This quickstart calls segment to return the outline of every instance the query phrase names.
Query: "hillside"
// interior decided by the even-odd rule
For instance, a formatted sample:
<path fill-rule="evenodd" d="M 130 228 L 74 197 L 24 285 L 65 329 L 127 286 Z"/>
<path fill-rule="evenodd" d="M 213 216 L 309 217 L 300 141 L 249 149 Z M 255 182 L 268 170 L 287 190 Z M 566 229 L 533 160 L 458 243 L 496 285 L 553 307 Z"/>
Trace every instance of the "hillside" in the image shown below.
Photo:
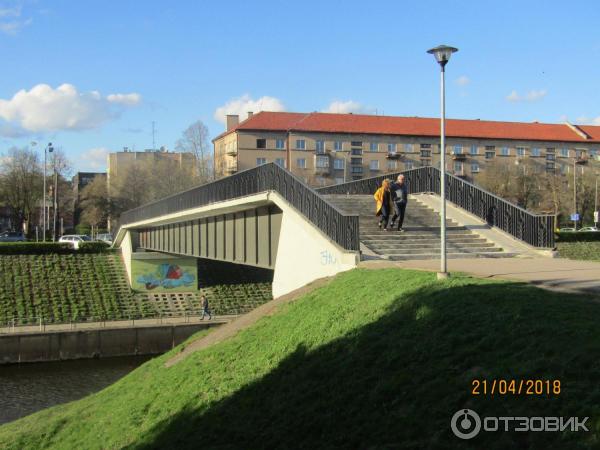
<path fill-rule="evenodd" d="M 11 324 L 13 319 L 19 324 L 37 323 L 41 316 L 46 324 L 74 321 L 91 321 L 196 314 L 201 311 L 199 295 L 203 292 L 209 300 L 212 312 L 217 315 L 245 313 L 272 299 L 270 280 L 261 273 L 256 275 L 257 269 L 241 269 L 239 265 L 227 265 L 200 259 L 202 274 L 200 291 L 174 294 L 169 293 L 153 294 L 132 291 L 127 281 L 124 264 L 118 252 L 85 253 L 49 253 L 42 254 L 0 254 L 0 326 Z"/>
<path fill-rule="evenodd" d="M 597 448 L 600 435 L 600 364 L 597 357 L 600 350 L 600 304 L 588 298 L 545 291 L 524 284 L 455 277 L 440 284 L 432 273 L 392 269 L 378 270 L 357 269 L 337 276 L 332 282 L 279 309 L 233 337 L 190 354 L 169 368 L 164 365 L 189 343 L 147 363 L 104 391 L 73 403 L 46 410 L 0 428 L 0 448 L 14 449 L 55 448 L 221 448 L 225 449 L 294 448 L 485 448 L 496 449 L 519 448 Z M 450 418 L 460 408 L 472 408 L 482 415 L 526 416 L 590 416 L 590 433 L 482 433 L 471 441 L 459 441 L 450 431 Z M 560 395 L 487 397 L 471 395 L 471 381 L 475 378 L 560 379 L 562 388 Z"/>

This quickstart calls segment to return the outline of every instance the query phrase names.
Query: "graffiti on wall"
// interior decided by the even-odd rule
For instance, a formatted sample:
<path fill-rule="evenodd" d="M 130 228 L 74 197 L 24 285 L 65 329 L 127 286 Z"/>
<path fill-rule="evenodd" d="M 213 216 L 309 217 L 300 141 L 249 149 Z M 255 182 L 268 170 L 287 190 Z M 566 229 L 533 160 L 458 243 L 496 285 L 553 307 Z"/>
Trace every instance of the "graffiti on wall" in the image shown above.
<path fill-rule="evenodd" d="M 186 260 L 181 261 L 175 260 L 171 260 L 167 261 L 163 260 L 143 260 L 134 261 L 133 271 L 134 289 L 149 291 L 186 291 L 195 290 L 197 286 L 196 267 Z"/>

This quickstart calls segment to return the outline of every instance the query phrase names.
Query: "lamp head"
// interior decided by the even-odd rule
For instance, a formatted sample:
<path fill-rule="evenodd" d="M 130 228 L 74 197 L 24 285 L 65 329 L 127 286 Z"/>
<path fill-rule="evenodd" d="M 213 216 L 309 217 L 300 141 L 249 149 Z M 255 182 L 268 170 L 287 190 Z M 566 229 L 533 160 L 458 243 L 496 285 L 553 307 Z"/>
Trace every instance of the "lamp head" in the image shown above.
<path fill-rule="evenodd" d="M 441 45 L 427 51 L 428 54 L 433 54 L 437 62 L 444 68 L 446 64 L 449 60 L 451 56 L 451 54 L 458 51 L 458 48 L 450 47 L 445 45 Z"/>
<path fill-rule="evenodd" d="M 53 148 L 52 143 L 48 143 L 48 152 L 52 153 L 54 149 Z"/>

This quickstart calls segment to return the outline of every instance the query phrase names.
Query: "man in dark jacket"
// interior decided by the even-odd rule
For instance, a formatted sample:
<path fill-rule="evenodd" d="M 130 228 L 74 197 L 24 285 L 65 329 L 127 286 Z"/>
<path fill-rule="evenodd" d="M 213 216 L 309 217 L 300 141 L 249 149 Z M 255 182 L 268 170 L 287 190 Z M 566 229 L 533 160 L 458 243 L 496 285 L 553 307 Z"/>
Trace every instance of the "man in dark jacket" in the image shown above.
<path fill-rule="evenodd" d="M 402 232 L 404 231 L 402 227 L 405 215 L 405 213 L 408 197 L 408 190 L 404 179 L 404 175 L 399 175 L 396 182 L 392 184 L 391 188 L 392 194 L 392 201 L 394 208 L 394 214 L 391 220 L 390 228 L 394 228 L 394 224 L 397 218 L 398 220 L 398 231 Z"/>

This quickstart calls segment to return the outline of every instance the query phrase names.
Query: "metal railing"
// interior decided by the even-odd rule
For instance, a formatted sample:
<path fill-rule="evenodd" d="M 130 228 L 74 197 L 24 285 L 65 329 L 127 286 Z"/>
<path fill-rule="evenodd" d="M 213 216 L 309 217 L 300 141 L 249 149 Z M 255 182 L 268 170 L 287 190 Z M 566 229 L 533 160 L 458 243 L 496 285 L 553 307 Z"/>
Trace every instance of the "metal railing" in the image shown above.
<path fill-rule="evenodd" d="M 355 251 L 360 250 L 358 215 L 343 213 L 290 172 L 273 163 L 269 163 L 255 168 L 240 172 L 236 174 L 162 199 L 122 213 L 119 222 L 120 226 L 189 209 L 203 206 L 222 201 L 234 199 L 267 191 L 276 191 L 311 222 L 335 242 L 345 249 Z"/>
<path fill-rule="evenodd" d="M 532 213 L 452 174 L 446 173 L 446 190 L 447 200 L 485 221 L 488 225 L 496 227 L 535 247 L 546 248 L 554 247 L 554 227 L 555 215 L 543 215 Z M 396 172 L 317 189 L 318 194 L 373 194 L 385 178 L 395 180 L 399 174 L 404 174 L 409 193 L 431 193 L 440 194 L 440 173 L 438 168 L 429 166 L 401 172 Z"/>
<path fill-rule="evenodd" d="M 85 318 L 62 321 L 54 321 L 41 316 L 29 317 L 15 317 L 11 319 L 0 322 L 0 334 L 11 334 L 23 332 L 39 332 L 65 330 L 92 329 L 101 328 L 122 327 L 133 328 L 141 326 L 147 326 L 177 323 L 195 323 L 199 321 L 202 316 L 202 311 L 176 311 L 145 317 L 141 315 L 130 315 L 126 317 L 114 318 L 110 318 L 106 316 L 89 316 Z M 211 319 L 206 318 L 205 323 L 221 322 L 224 320 L 229 320 L 238 316 L 238 314 L 221 314 L 217 315 L 213 314 Z"/>

